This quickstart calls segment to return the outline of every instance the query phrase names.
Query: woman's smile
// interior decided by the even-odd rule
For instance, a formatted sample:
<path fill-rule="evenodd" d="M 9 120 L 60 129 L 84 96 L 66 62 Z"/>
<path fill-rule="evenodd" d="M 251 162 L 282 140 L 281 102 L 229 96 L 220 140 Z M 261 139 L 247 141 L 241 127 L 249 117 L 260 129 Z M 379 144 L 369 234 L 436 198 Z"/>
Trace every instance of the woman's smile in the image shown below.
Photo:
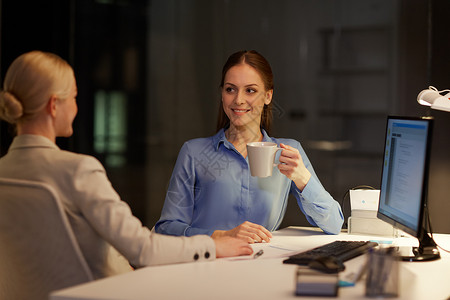
<path fill-rule="evenodd" d="M 245 113 L 250 112 L 251 109 L 231 108 L 231 109 L 234 113 L 235 114 L 239 116 L 242 115 L 247 114 Z"/>

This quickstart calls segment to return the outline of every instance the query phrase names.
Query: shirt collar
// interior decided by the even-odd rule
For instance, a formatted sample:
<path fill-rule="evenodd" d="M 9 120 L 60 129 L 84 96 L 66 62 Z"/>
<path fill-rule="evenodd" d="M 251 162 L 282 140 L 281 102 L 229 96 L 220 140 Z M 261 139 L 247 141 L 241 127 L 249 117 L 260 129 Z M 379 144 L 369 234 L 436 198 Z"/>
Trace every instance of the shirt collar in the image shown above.
<path fill-rule="evenodd" d="M 20 135 L 15 137 L 10 147 L 10 151 L 11 150 L 22 148 L 38 147 L 45 148 L 60 149 L 57 145 L 47 138 L 43 136 L 37 135 L 27 134 L 23 134 L 25 135 Z"/>
<path fill-rule="evenodd" d="M 225 132 L 224 128 L 221 128 L 213 137 L 213 144 L 215 149 L 218 150 L 220 144 L 223 144 L 229 148 L 229 143 L 225 136 Z"/>
<path fill-rule="evenodd" d="M 229 148 L 231 147 L 231 143 L 226 139 L 225 132 L 225 128 L 222 128 L 212 137 L 213 141 L 213 145 L 217 151 L 221 143 L 225 145 L 225 147 Z M 262 141 L 265 142 L 272 142 L 272 139 L 270 138 L 265 130 L 261 128 L 261 130 L 263 137 Z"/>

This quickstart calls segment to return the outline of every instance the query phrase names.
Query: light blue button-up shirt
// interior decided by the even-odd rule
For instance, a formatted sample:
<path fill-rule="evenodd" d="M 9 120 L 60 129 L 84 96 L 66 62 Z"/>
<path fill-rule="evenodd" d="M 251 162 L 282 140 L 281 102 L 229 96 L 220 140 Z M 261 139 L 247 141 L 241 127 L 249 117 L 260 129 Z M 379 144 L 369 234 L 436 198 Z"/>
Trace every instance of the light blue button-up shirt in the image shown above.
<path fill-rule="evenodd" d="M 248 160 L 242 156 L 226 138 L 223 129 L 211 137 L 194 139 L 187 142 L 181 148 L 170 182 L 160 220 L 155 224 L 155 230 L 159 233 L 180 236 L 190 236 L 200 234 L 210 235 L 216 230 L 229 230 L 236 227 L 245 221 L 249 221 L 263 226 L 271 231 L 276 230 L 282 221 L 286 209 L 289 193 L 294 194 L 300 208 L 311 225 L 320 227 L 324 232 L 331 234 L 338 234 L 343 223 L 343 215 L 340 206 L 324 188 L 317 177 L 309 160 L 299 142 L 292 139 L 270 138 L 263 129 L 263 141 L 287 144 L 299 150 L 305 165 L 312 175 L 305 188 L 301 192 L 296 186 L 294 182 L 279 172 L 278 168 L 274 168 L 272 176 L 264 178 L 254 177 L 250 175 Z M 275 155 L 278 161 L 280 151 Z"/>

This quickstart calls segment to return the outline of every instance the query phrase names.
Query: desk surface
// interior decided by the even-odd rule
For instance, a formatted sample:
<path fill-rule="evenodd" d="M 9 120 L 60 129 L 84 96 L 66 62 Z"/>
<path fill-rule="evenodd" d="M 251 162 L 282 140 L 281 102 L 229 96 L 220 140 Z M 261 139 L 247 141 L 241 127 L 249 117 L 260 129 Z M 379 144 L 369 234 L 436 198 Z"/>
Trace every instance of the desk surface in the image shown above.
<path fill-rule="evenodd" d="M 381 239 L 377 237 L 360 236 L 343 233 L 337 236 L 327 235 L 312 228 L 289 227 L 275 232 L 271 243 L 255 245 L 255 249 L 264 248 L 265 252 L 259 259 L 252 259 L 240 257 L 236 259 L 219 259 L 213 262 L 190 263 L 142 268 L 136 271 L 92 282 L 55 292 L 49 299 L 54 300 L 94 300 L 107 299 L 112 300 L 181 299 L 209 300 L 214 299 L 306 299 L 294 296 L 294 276 L 297 266 L 283 264 L 280 255 L 285 255 L 293 250 L 304 250 L 330 242 L 337 239 L 348 240 L 358 240 Z M 400 262 L 400 295 L 397 299 L 447 299 L 450 295 L 450 254 L 441 251 L 442 259 L 431 262 Z M 353 287 L 340 287 L 339 292 L 339 298 L 346 299 L 364 299 L 365 288 L 364 281 L 360 281 Z M 434 238 L 437 243 L 450 249 L 450 235 L 435 234 Z M 404 238 L 390 239 L 400 245 L 409 245 L 417 243 L 416 239 Z M 351 260 L 344 264 L 352 264 Z"/>

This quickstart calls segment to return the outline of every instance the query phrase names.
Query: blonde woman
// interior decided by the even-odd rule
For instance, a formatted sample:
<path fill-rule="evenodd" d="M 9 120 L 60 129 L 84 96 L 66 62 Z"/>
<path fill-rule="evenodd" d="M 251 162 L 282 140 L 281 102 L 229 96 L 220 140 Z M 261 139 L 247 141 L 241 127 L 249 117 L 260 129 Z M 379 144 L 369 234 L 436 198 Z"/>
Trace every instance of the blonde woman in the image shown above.
<path fill-rule="evenodd" d="M 5 77 L 3 89 L 0 93 L 0 118 L 16 125 L 17 135 L 14 139 L 6 155 L 0 159 L 0 177 L 44 182 L 53 186 L 62 201 L 81 249 L 95 277 L 100 278 L 132 270 L 130 264 L 136 267 L 203 260 L 212 260 L 218 257 L 252 254 L 252 249 L 244 242 L 234 238 L 225 238 L 213 239 L 206 235 L 190 238 L 159 235 L 142 226 L 141 222 L 133 216 L 128 205 L 122 201 L 111 185 L 100 162 L 93 157 L 60 150 L 55 143 L 56 137 L 70 137 L 73 132 L 72 123 L 77 113 L 77 87 L 73 70 L 69 64 L 57 55 L 33 50 L 20 56 L 10 65 Z"/>

